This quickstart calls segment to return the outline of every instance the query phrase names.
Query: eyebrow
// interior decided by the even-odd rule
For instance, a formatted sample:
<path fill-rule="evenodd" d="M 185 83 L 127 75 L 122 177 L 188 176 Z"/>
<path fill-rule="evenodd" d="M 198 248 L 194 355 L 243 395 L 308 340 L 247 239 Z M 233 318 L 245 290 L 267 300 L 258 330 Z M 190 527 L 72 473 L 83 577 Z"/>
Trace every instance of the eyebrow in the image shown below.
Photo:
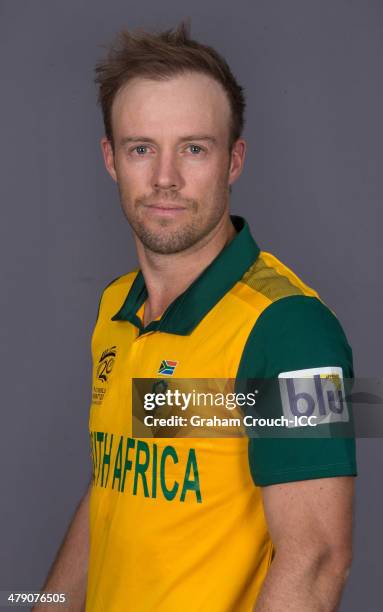
<path fill-rule="evenodd" d="M 194 141 L 208 141 L 215 145 L 217 141 L 213 136 L 193 134 L 195 135 L 191 135 L 185 136 L 179 139 L 179 142 Z M 125 137 L 121 139 L 120 144 L 123 145 L 133 142 L 155 142 L 155 140 L 151 138 L 144 136 L 128 136 L 130 137 Z"/>

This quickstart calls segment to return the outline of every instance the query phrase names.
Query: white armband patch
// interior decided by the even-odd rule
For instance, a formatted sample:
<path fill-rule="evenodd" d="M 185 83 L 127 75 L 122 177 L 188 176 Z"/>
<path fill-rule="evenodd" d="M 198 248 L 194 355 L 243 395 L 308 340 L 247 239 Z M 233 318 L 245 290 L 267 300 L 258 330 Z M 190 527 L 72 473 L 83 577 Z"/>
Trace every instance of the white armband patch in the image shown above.
<path fill-rule="evenodd" d="M 291 427 L 299 426 L 296 417 L 303 417 L 307 419 L 311 417 L 310 421 L 315 420 L 316 425 L 350 421 L 346 400 L 342 368 L 335 366 L 322 367 L 283 372 L 278 375 L 282 404 L 283 414 L 289 421 Z M 306 419 L 300 419 L 302 422 Z"/>

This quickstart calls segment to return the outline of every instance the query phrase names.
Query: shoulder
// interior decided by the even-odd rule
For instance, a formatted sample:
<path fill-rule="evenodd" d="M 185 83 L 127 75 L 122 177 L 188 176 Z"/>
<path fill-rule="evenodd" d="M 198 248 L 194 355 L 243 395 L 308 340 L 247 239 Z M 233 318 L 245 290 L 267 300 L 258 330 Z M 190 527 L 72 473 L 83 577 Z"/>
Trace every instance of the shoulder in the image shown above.
<path fill-rule="evenodd" d="M 266 306 L 275 301 L 285 297 L 296 295 L 303 295 L 320 298 L 318 293 L 301 279 L 286 265 L 273 255 L 265 251 L 260 251 L 257 258 L 240 280 L 238 289 L 243 300 L 253 304 L 261 300 Z"/>
<path fill-rule="evenodd" d="M 138 268 L 128 273 L 120 276 L 114 279 L 107 284 L 102 291 L 100 296 L 96 320 L 98 320 L 101 312 L 106 312 L 112 316 L 119 309 L 126 298 L 138 273 Z"/>
<path fill-rule="evenodd" d="M 343 329 L 336 315 L 323 301 L 317 292 L 303 281 L 289 268 L 270 253 L 261 252 L 256 261 L 241 280 L 251 290 L 247 292 L 247 299 L 256 302 L 258 292 L 267 299 L 255 321 L 244 350 L 241 362 L 241 373 L 247 376 L 256 376 L 273 377 L 284 371 L 295 370 L 331 365 L 343 367 L 344 375 L 351 375 L 352 367 L 352 353 Z"/>
<path fill-rule="evenodd" d="M 135 278 L 138 272 L 138 268 L 134 270 L 129 272 L 114 279 L 107 284 L 102 291 L 102 295 L 113 295 L 117 293 L 126 291 L 127 289 L 129 290 L 132 285 Z"/>

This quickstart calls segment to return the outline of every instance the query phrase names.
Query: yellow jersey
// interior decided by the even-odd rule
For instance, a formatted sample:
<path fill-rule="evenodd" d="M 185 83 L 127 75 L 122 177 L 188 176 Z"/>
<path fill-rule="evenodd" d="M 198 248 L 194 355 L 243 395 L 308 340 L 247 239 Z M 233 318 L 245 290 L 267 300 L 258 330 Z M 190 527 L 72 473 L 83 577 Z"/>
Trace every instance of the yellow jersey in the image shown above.
<path fill-rule="evenodd" d="M 193 283 L 166 310 L 161 317 L 144 327 L 141 317 L 147 293 L 142 272 L 136 270 L 117 279 L 104 290 L 92 339 L 93 377 L 89 424 L 93 474 L 90 502 L 90 549 L 86 612 L 178 612 L 182 610 L 214 612 L 251 612 L 273 559 L 273 545 L 269 534 L 262 504 L 261 487 L 277 483 L 321 477 L 356 475 L 354 439 L 291 440 L 258 440 L 245 437 L 203 438 L 136 438 L 132 436 L 132 380 L 136 378 L 227 379 L 276 377 L 281 372 L 328 366 L 341 367 L 344 376 L 352 376 L 352 353 L 344 333 L 335 315 L 322 301 L 316 291 L 309 287 L 273 255 L 260 250 L 243 218 L 232 216 L 237 234 Z"/>

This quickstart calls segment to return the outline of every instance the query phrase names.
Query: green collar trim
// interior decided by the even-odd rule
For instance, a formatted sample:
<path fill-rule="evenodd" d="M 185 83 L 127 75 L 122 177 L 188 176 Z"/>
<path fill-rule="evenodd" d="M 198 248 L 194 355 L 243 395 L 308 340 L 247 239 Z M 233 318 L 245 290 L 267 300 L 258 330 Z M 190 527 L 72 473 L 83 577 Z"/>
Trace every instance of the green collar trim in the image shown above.
<path fill-rule="evenodd" d="M 179 335 L 189 335 L 198 324 L 215 305 L 242 277 L 258 256 L 260 250 L 252 236 L 247 221 L 240 216 L 231 216 L 231 220 L 238 234 L 221 251 L 189 287 L 170 304 L 159 320 L 151 322 L 144 328 L 136 313 L 148 296 L 143 275 L 140 269 L 135 278 L 128 294 L 120 310 L 111 318 L 115 321 L 129 321 L 139 329 L 141 334 L 156 330 Z"/>

